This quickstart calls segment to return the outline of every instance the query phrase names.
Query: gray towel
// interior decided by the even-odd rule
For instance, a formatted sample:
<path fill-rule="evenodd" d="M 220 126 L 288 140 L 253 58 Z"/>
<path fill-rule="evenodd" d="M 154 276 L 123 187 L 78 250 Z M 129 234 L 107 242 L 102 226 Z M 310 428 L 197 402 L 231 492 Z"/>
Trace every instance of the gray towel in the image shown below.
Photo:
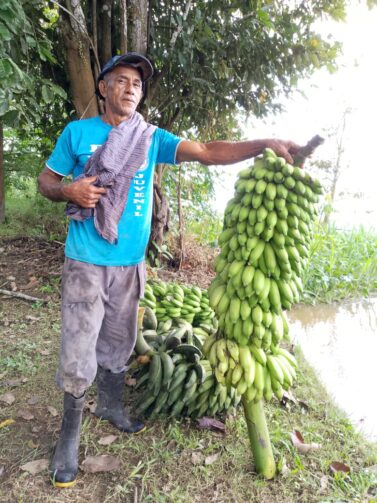
<path fill-rule="evenodd" d="M 97 175 L 96 186 L 107 188 L 107 193 L 102 196 L 94 209 L 83 208 L 73 203 L 68 203 L 66 209 L 67 216 L 78 221 L 82 221 L 94 215 L 94 224 L 96 229 L 101 236 L 112 244 L 116 244 L 118 239 L 118 224 L 127 202 L 128 194 L 131 182 L 137 171 L 147 160 L 148 151 L 156 126 L 146 123 L 142 115 L 135 111 L 132 117 L 110 131 L 107 141 L 93 153 L 85 165 L 83 174 L 77 178 Z"/>

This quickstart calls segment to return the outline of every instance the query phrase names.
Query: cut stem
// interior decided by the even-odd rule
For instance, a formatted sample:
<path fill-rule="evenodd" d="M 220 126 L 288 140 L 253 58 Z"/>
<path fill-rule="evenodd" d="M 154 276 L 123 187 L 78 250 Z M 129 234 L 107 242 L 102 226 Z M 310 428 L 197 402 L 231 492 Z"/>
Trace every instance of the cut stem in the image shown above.
<path fill-rule="evenodd" d="M 272 451 L 272 448 L 264 410 L 263 406 L 264 404 L 263 400 L 248 402 L 245 396 L 242 396 L 242 401 L 248 429 L 248 434 L 257 472 L 262 475 L 267 479 L 272 479 L 276 473 L 276 466 Z"/>

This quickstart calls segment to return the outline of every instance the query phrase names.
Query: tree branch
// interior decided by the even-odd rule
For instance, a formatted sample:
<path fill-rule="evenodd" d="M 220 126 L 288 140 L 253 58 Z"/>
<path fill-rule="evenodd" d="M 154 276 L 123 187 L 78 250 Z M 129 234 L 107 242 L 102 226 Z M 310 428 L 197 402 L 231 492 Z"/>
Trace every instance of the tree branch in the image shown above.
<path fill-rule="evenodd" d="M 6 295 L 7 296 L 14 297 L 29 301 L 46 303 L 48 302 L 47 300 L 34 297 L 18 292 L 9 291 L 9 290 L 0 289 L 0 294 Z"/>

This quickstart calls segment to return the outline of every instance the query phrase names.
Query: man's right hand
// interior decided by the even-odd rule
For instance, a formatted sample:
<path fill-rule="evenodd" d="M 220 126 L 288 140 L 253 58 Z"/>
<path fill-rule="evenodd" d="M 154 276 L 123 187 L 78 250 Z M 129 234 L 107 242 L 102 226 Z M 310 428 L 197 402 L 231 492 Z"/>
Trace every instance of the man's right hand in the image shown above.
<path fill-rule="evenodd" d="M 101 187 L 97 187 L 93 185 L 98 176 L 92 176 L 90 177 L 85 177 L 73 182 L 63 186 L 62 191 L 64 196 L 67 200 L 76 204 L 81 207 L 86 208 L 95 208 L 95 207 L 102 195 L 106 193 L 106 189 Z"/>
<path fill-rule="evenodd" d="M 94 208 L 98 202 L 102 195 L 106 193 L 106 189 L 104 188 L 97 187 L 93 185 L 97 177 L 95 176 L 81 178 L 68 184 L 61 183 L 63 178 L 63 176 L 51 170 L 46 166 L 38 177 L 38 187 L 42 195 L 53 201 L 67 201 L 72 202 L 84 208 Z"/>

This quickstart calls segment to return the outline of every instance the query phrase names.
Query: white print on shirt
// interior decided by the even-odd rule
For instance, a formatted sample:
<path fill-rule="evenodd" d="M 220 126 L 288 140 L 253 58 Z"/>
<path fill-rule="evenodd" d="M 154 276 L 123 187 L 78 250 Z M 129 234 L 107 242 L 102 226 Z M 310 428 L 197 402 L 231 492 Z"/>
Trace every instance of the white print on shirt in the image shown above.
<path fill-rule="evenodd" d="M 140 167 L 138 170 L 139 171 L 145 171 L 147 168 L 149 164 L 147 157 L 144 162 Z"/>
<path fill-rule="evenodd" d="M 90 152 L 92 153 L 96 151 L 97 149 L 98 148 L 102 146 L 100 145 L 94 144 L 90 144 Z"/>
<path fill-rule="evenodd" d="M 144 194 L 145 186 L 144 173 L 137 173 L 134 177 L 133 181 L 134 195 L 133 204 L 135 205 L 135 209 L 134 216 L 140 217 L 144 216 L 143 209 L 145 202 L 145 192 Z"/>

